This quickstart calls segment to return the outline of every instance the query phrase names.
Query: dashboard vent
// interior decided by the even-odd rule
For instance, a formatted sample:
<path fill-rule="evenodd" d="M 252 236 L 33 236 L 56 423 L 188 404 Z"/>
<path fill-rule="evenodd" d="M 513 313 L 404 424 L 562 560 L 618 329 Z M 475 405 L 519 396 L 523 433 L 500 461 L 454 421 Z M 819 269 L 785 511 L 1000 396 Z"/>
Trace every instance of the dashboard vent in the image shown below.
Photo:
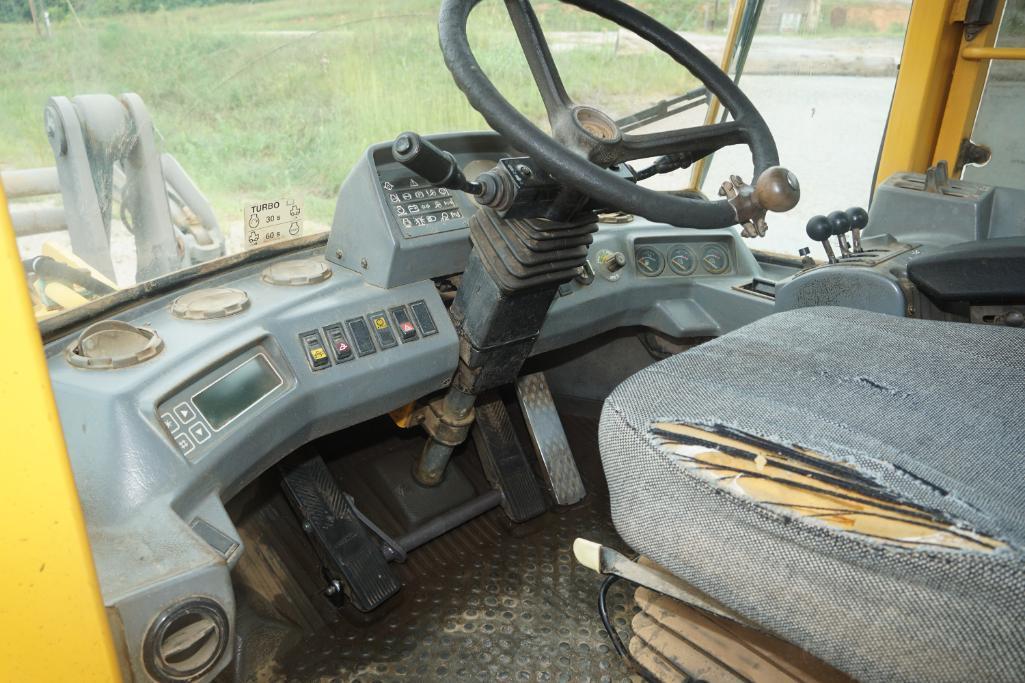
<path fill-rule="evenodd" d="M 261 274 L 261 279 L 268 284 L 286 286 L 301 286 L 314 284 L 322 282 L 331 277 L 332 272 L 327 262 L 319 257 L 314 259 L 297 259 L 281 261 L 273 264 L 264 269 Z"/>
<path fill-rule="evenodd" d="M 153 328 L 139 327 L 119 320 L 106 320 L 94 324 L 83 330 L 77 339 L 66 349 L 65 356 L 68 363 L 75 367 L 86 369 L 116 369 L 134 366 L 153 358 L 163 350 L 165 344 Z"/>
<path fill-rule="evenodd" d="M 209 288 L 189 292 L 175 299 L 171 306 L 171 314 L 178 318 L 188 320 L 204 320 L 224 318 L 243 312 L 250 307 L 250 300 L 248 294 L 242 290 L 231 288 Z"/>

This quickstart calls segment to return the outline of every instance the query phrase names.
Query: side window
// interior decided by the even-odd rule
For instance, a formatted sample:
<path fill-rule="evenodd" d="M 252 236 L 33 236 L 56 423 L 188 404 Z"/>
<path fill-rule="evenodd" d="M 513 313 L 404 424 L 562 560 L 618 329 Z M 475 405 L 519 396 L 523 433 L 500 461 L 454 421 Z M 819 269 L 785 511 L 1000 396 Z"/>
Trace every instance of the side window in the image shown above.
<path fill-rule="evenodd" d="M 836 1 L 814 0 L 765 0 L 739 84 L 761 112 L 774 135 L 782 165 L 795 172 L 802 186 L 802 200 L 794 210 L 782 215 L 770 215 L 767 236 L 747 242 L 754 249 L 792 254 L 809 243 L 803 228 L 811 216 L 854 206 L 868 206 L 876 162 L 887 118 L 911 7 L 911 0 Z M 753 169 L 747 148 L 733 147 L 716 153 L 700 186 L 704 194 L 714 198 L 722 181 L 734 173 L 749 180 Z"/>
<path fill-rule="evenodd" d="M 1025 189 L 1025 138 L 1022 134 L 1023 110 L 1025 99 L 1025 61 L 1008 61 L 998 60 L 991 63 L 972 134 L 972 143 L 986 147 L 991 153 L 990 161 L 981 166 L 968 165 L 963 171 L 962 178 L 976 182 Z M 1008 0 L 1004 10 L 995 45 L 1000 48 L 1025 48 L 1025 0 Z"/>

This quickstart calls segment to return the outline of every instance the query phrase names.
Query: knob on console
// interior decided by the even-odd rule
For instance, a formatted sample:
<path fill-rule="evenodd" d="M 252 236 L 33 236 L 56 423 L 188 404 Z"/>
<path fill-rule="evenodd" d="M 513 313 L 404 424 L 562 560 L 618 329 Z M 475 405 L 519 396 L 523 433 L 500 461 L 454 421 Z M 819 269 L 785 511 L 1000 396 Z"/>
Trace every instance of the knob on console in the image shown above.
<path fill-rule="evenodd" d="M 860 207 L 852 207 L 845 212 L 850 222 L 854 252 L 862 254 L 863 250 L 861 243 L 861 230 L 867 226 L 869 218 L 867 211 Z"/>
<path fill-rule="evenodd" d="M 822 243 L 830 263 L 836 263 L 837 260 L 828 239 L 832 234 L 832 225 L 826 216 L 816 215 L 811 218 L 806 225 L 806 233 L 810 239 Z"/>
<path fill-rule="evenodd" d="M 869 218 L 867 211 L 860 207 L 852 207 L 845 212 L 850 223 L 852 229 L 862 229 L 867 226 Z"/>
<path fill-rule="evenodd" d="M 846 213 L 842 211 L 833 211 L 827 217 L 831 227 L 832 233 L 837 237 L 842 256 L 846 257 L 850 255 L 850 248 L 847 242 L 845 235 L 851 228 L 851 223 Z"/>

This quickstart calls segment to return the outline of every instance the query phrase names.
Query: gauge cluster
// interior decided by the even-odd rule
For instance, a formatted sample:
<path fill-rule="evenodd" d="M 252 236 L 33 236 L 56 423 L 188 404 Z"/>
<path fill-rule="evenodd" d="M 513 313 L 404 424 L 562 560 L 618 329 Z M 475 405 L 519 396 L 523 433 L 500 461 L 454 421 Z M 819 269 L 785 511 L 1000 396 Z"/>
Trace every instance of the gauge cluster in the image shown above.
<path fill-rule="evenodd" d="M 714 242 L 658 243 L 636 244 L 634 248 L 634 267 L 639 275 L 647 277 L 672 276 L 713 276 L 729 274 L 734 271 L 731 244 L 724 241 Z"/>

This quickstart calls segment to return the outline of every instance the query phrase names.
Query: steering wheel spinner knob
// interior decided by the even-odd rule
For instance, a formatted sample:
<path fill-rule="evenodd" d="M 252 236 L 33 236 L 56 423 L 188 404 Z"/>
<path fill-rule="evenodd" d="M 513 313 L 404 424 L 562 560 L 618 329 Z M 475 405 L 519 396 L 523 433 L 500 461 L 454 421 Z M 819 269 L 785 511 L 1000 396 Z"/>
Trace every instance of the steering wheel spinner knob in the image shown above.
<path fill-rule="evenodd" d="M 725 197 L 736 213 L 737 221 L 742 227 L 741 235 L 748 238 L 765 236 L 768 227 L 765 218 L 767 211 L 782 213 L 795 207 L 800 198 L 800 186 L 795 174 L 780 166 L 772 166 L 763 171 L 756 180 L 754 186 L 748 185 L 738 175 L 731 175 L 729 180 L 725 181 L 720 188 L 719 195 Z"/>

